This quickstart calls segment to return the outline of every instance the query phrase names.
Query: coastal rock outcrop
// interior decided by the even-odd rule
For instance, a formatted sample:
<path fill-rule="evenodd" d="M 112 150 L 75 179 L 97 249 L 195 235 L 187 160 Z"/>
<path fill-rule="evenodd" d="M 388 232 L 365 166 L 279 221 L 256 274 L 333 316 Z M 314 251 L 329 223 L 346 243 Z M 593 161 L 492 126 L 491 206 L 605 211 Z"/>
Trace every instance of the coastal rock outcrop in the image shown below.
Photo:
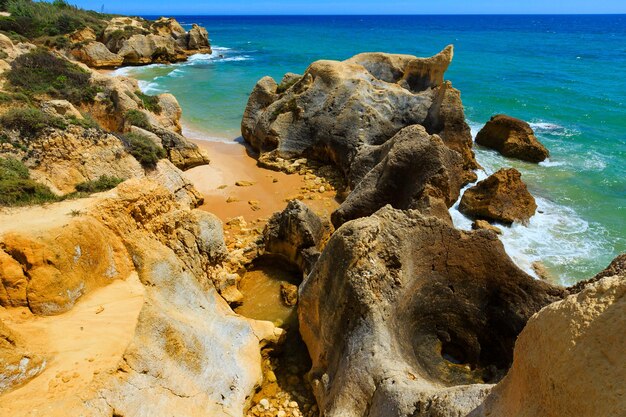
<path fill-rule="evenodd" d="M 626 409 L 626 387 L 620 382 L 626 380 L 626 355 L 623 348 L 626 344 L 626 277 L 623 272 L 620 276 L 605 277 L 585 287 L 581 292 L 546 307 L 530 319 L 516 342 L 513 365 L 505 378 L 494 388 L 481 406 L 468 416 L 472 417 L 495 416 L 526 417 L 547 416 L 572 417 L 616 416 L 623 414 Z"/>
<path fill-rule="evenodd" d="M 76 45 L 70 52 L 73 57 L 78 60 L 93 68 L 114 68 L 120 66 L 124 61 L 124 57 L 121 56 L 110 51 L 105 45 L 100 42 L 94 41 L 82 42 Z"/>
<path fill-rule="evenodd" d="M 425 217 L 414 210 L 402 211 L 386 207 L 371 216 L 346 223 L 333 234 L 311 272 L 300 287 L 299 309 L 300 330 L 313 362 L 310 378 L 321 413 L 326 416 L 358 417 L 365 416 L 464 416 L 479 405 L 492 384 L 502 377 L 512 362 L 514 342 L 529 318 L 543 307 L 564 297 L 565 290 L 533 279 L 518 268 L 506 254 L 495 234 L 485 231 L 463 232 L 434 217 Z"/>
<path fill-rule="evenodd" d="M 418 209 L 423 213 L 437 216 L 452 223 L 447 209 L 459 198 L 459 190 L 467 180 L 463 166 L 463 159 L 459 153 L 445 146 L 444 142 L 436 135 L 429 135 L 421 125 L 413 125 L 403 129 L 382 145 L 363 145 L 351 165 L 350 184 L 352 191 L 341 205 L 332 215 L 333 225 L 337 227 L 349 220 L 370 215 L 387 204 L 399 209 Z"/>
<path fill-rule="evenodd" d="M 28 271 L 29 279 L 34 282 L 30 267 L 56 268 L 61 272 L 42 293 L 55 302 L 60 294 L 74 294 L 74 285 L 65 277 L 72 274 L 85 284 L 70 312 L 56 316 L 38 318 L 31 315 L 55 313 L 50 310 L 15 312 L 0 310 L 9 331 L 19 337 L 38 321 L 45 320 L 41 343 L 32 343 L 34 356 L 44 352 L 54 369 L 0 395 L 0 413 L 8 415 L 28 415 L 30 409 L 45 409 L 48 415 L 64 415 L 67 411 L 86 416 L 137 415 L 199 415 L 226 416 L 242 415 L 262 377 L 260 346 L 278 341 L 282 333 L 270 323 L 246 319 L 234 314 L 212 285 L 211 273 L 226 254 L 221 223 L 211 214 L 193 209 L 196 203 L 193 194 L 185 196 L 165 187 L 168 181 L 129 180 L 107 193 L 88 199 L 62 202 L 45 207 L 21 209 L 23 220 L 18 224 L 8 224 L 3 220 L 18 213 L 8 210 L 0 220 L 3 252 Z M 99 289 L 88 284 L 101 265 L 110 266 L 112 253 L 106 246 L 120 248 L 114 255 L 121 262 L 105 270 L 117 272 Z M 50 349 L 46 343 L 61 343 L 65 337 L 77 343 L 86 337 L 90 343 L 79 349 Z M 108 352 L 115 356 L 97 355 L 98 349 L 106 349 L 108 344 L 115 344 L 118 350 Z M 74 217 L 66 214 L 79 207 L 82 212 Z M 6 357 L 0 345 L 0 361 Z M 64 335 L 54 333 L 55 328 L 60 328 Z M 93 268 L 81 268 L 83 262 Z"/>
<path fill-rule="evenodd" d="M 549 155 L 548 150 L 537 140 L 532 129 L 529 124 L 522 120 L 505 115 L 494 115 L 479 132 L 476 137 L 476 143 L 486 147 L 494 149 L 505 156 L 532 162 L 540 162 L 546 159 Z"/>
<path fill-rule="evenodd" d="M 190 55 L 196 53 L 211 53 L 207 29 L 194 24 L 190 31 L 186 32 L 180 24 L 173 18 L 161 18 L 152 22 L 140 18 L 116 17 L 110 20 L 100 35 L 89 28 L 78 30 L 67 37 L 71 43 L 70 53 L 75 59 L 95 68 L 109 68 L 123 65 L 141 65 L 153 63 L 169 63 L 183 61 Z"/>
<path fill-rule="evenodd" d="M 283 212 L 274 214 L 267 223 L 263 233 L 265 252 L 280 255 L 306 273 L 310 270 L 319 255 L 319 250 L 323 239 L 327 232 L 321 219 L 300 200 L 291 200 Z"/>
<path fill-rule="evenodd" d="M 470 217 L 510 224 L 514 222 L 526 223 L 535 213 L 537 206 L 533 197 L 528 191 L 526 186 L 521 179 L 521 173 L 513 168 L 508 169 L 501 169 L 487 178 L 465 191 L 459 205 L 459 210 Z"/>
<path fill-rule="evenodd" d="M 363 146 L 381 146 L 405 127 L 418 124 L 424 126 L 429 134 L 438 134 L 446 145 L 459 152 L 468 171 L 477 167 L 471 148 L 472 144 L 470 131 L 464 120 L 463 110 L 458 92 L 443 80 L 443 75 L 452 59 L 452 45 L 432 58 L 417 58 L 413 56 L 376 53 L 361 54 L 342 62 L 325 60 L 313 62 L 302 77 L 289 76 L 279 85 L 268 76 L 260 80 L 251 94 L 242 121 L 242 136 L 266 159 L 273 157 L 288 158 L 307 157 L 333 163 L 349 177 L 354 160 Z"/>

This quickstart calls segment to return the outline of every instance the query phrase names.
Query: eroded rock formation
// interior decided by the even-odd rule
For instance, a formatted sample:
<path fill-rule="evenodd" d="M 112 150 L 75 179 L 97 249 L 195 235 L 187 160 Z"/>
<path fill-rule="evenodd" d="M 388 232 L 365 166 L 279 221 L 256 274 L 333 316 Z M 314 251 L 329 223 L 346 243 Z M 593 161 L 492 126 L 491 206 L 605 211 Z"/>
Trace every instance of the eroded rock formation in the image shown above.
<path fill-rule="evenodd" d="M 163 62 L 167 63 L 183 61 L 192 53 L 211 53 L 210 43 L 206 29 L 194 24 L 190 31 L 186 32 L 176 20 L 171 18 L 161 18 L 153 22 L 137 18 L 123 17 L 117 17 L 110 20 L 99 38 L 91 29 L 80 29 L 67 37 L 73 43 L 70 49 L 71 55 L 76 59 L 94 68 L 110 68 L 122 65 L 140 65 Z"/>
<path fill-rule="evenodd" d="M 520 417 L 580 417 L 615 416 L 623 414 L 626 409 L 626 387 L 620 382 L 626 380 L 626 368 L 624 364 L 624 349 L 626 339 L 626 274 L 606 277 L 585 287 L 581 292 L 548 306 L 531 318 L 517 340 L 513 365 L 505 378 L 494 388 L 481 406 L 471 413 L 469 417 L 497 416 Z"/>
<path fill-rule="evenodd" d="M 291 200 L 283 212 L 274 214 L 267 223 L 263 235 L 265 249 L 266 253 L 280 255 L 306 273 L 310 270 L 312 266 L 319 256 L 322 242 L 328 232 L 321 219 L 300 200 Z"/>
<path fill-rule="evenodd" d="M 546 159 L 549 155 L 548 150 L 537 140 L 532 129 L 529 124 L 519 119 L 504 115 L 494 115 L 479 132 L 476 137 L 476 143 L 496 150 L 505 156 L 532 162 L 540 162 Z"/>
<path fill-rule="evenodd" d="M 501 169 L 487 178 L 467 190 L 464 194 L 459 205 L 459 210 L 470 217 L 510 224 L 514 222 L 526 223 L 535 213 L 537 206 L 533 197 L 528 191 L 526 186 L 521 179 L 521 173 L 513 168 L 508 169 Z"/>
<path fill-rule="evenodd" d="M 513 359 L 513 344 L 528 319 L 542 307 L 563 297 L 566 291 L 533 279 L 513 264 L 495 234 L 485 231 L 463 232 L 434 217 L 425 217 L 416 211 L 401 211 L 386 207 L 371 216 L 346 223 L 332 235 L 316 265 L 300 288 L 299 313 L 301 333 L 314 363 L 310 375 L 320 410 L 326 416 L 463 416 L 477 406 L 489 388 L 483 383 L 493 383 L 503 376 Z"/>
<path fill-rule="evenodd" d="M 356 218 L 369 216 L 387 204 L 399 209 L 418 209 L 424 213 L 437 216 L 452 223 L 447 209 L 459 198 L 459 190 L 468 179 L 463 167 L 463 160 L 459 153 L 445 146 L 444 142 L 436 135 L 429 135 L 421 125 L 412 125 L 402 130 L 382 145 L 363 145 L 351 165 L 350 184 L 352 191 L 343 203 L 332 215 L 333 224 L 338 227 L 345 222 Z"/>
<path fill-rule="evenodd" d="M 251 94 L 242 122 L 242 136 L 256 149 L 264 153 L 272 151 L 280 157 L 294 157 L 307 156 L 333 162 L 348 175 L 352 163 L 362 145 L 381 145 L 405 127 L 416 124 L 424 125 L 429 133 L 439 134 L 447 145 L 460 151 L 468 168 L 477 167 L 471 149 L 471 134 L 464 121 L 463 110 L 458 93 L 443 81 L 443 74 L 452 60 L 452 45 L 433 58 L 418 58 L 411 56 L 373 53 L 358 55 L 344 62 L 320 61 L 313 63 L 301 77 L 288 76 L 279 86 L 270 76 L 260 80 Z"/>
<path fill-rule="evenodd" d="M 34 353 L 49 361 L 50 371 L 39 374 L 31 365 L 18 368 L 18 375 L 9 375 L 13 384 L 0 400 L 0 412 L 9 415 L 27 415 L 29 410 L 45 408 L 47 415 L 63 415 L 68 411 L 87 416 L 134 415 L 198 415 L 233 416 L 242 414 L 262 376 L 260 348 L 262 344 L 276 342 L 282 333 L 270 323 L 245 319 L 234 314 L 213 287 L 211 276 L 213 270 L 226 254 L 220 221 L 211 214 L 193 209 L 197 201 L 190 191 L 175 187 L 172 181 L 142 179 L 129 181 L 100 197 L 26 209 L 22 215 L 27 220 L 11 225 L 3 222 L 1 231 L 3 252 L 0 277 L 17 275 L 16 262 L 26 274 L 26 290 L 29 311 L 17 319 L 7 311 L 0 311 L 11 334 L 3 331 L 0 341 L 0 360 L 29 356 L 13 340 L 29 327 L 29 315 L 57 313 L 73 306 L 60 294 L 75 294 L 74 307 L 67 313 L 46 320 L 41 337 L 48 343 L 63 342 L 60 334 L 49 338 L 57 320 L 63 324 L 64 336 L 72 340 L 88 334 L 89 345 L 79 349 L 46 350 L 46 344 L 33 341 Z M 135 285 L 141 287 L 132 294 L 114 293 L 111 301 L 105 304 L 101 294 L 111 288 L 123 289 Z M 102 357 L 93 353 L 111 343 L 119 346 L 118 357 Z M 2 294 L 19 293 L 19 285 L 3 285 Z M 109 321 L 100 322 L 97 333 L 88 327 L 101 314 Z M 80 215 L 68 216 L 67 211 L 81 207 Z M 46 303 L 34 303 L 34 289 Z M 47 285 L 36 285 L 48 270 Z M 12 295 L 9 304 L 2 304 L 14 309 L 16 295 Z M 100 270 L 105 277 L 92 286 Z M 110 333 L 118 335 L 114 342 L 106 339 Z M 125 311 L 127 304 L 136 305 L 138 309 Z M 44 387 L 50 387 L 47 396 L 40 395 Z M 112 315 L 116 307 L 122 310 L 119 316 Z M 9 340 L 8 353 L 2 340 Z M 38 221 L 44 212 L 48 221 Z M 35 274 L 36 268 L 46 270 Z"/>

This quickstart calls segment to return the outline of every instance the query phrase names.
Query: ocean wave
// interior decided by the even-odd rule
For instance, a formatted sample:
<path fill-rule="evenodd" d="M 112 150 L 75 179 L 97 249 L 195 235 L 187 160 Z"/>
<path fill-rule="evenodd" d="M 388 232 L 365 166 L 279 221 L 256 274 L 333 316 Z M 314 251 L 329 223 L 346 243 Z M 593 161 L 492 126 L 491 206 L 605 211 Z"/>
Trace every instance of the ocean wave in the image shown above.
<path fill-rule="evenodd" d="M 536 197 L 537 211 L 526 226 L 515 222 L 512 226 L 497 225 L 502 231 L 500 239 L 504 246 L 507 253 L 519 267 L 530 275 L 538 278 L 532 267 L 534 262 L 540 262 L 545 265 L 555 267 L 571 265 L 577 262 L 582 258 L 597 257 L 603 256 L 606 251 L 606 243 L 603 238 L 605 231 L 597 225 L 591 232 L 589 223 L 583 219 L 571 208 L 557 204 L 545 198 Z M 472 221 L 457 210 L 459 201 L 449 210 L 454 224 L 457 228 L 464 230 L 471 230 Z M 569 284 L 567 277 L 557 277 L 565 284 Z"/>
<path fill-rule="evenodd" d="M 160 88 L 158 83 L 151 81 L 138 80 L 139 89 L 144 93 L 147 94 L 159 94 L 167 92 L 167 90 Z"/>

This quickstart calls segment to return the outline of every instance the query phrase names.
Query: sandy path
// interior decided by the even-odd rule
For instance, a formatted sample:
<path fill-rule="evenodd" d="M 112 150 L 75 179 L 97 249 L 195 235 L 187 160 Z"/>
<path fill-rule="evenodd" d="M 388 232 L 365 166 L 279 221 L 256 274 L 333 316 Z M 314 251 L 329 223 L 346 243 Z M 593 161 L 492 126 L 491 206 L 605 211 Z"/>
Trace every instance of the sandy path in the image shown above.
<path fill-rule="evenodd" d="M 143 304 L 143 287 L 139 281 L 137 275 L 134 273 L 124 281 L 118 280 L 83 297 L 71 311 L 60 315 L 44 317 L 35 316 L 26 308 L 0 309 L 0 320 L 26 341 L 28 351 L 46 357 L 46 367 L 42 373 L 19 388 L 0 397 L 0 415 L 28 415 L 25 410 L 34 415 L 52 415 L 52 409 L 59 410 L 59 402 L 71 404 L 96 375 L 116 368 L 127 346 L 134 334 L 138 316 Z"/>
<path fill-rule="evenodd" d="M 224 221 L 242 215 L 247 222 L 260 218 L 265 219 L 275 212 L 283 210 L 288 200 L 303 194 L 302 188 L 307 185 L 303 176 L 296 174 L 291 175 L 258 167 L 254 158 L 246 153 L 246 146 L 235 142 L 229 143 L 198 140 L 193 142 L 208 151 L 211 161 L 209 165 L 197 167 L 186 171 L 185 175 L 205 198 L 205 204 L 200 208 L 211 212 Z M 333 191 L 323 193 L 313 193 L 316 199 L 303 201 L 319 214 L 327 218 L 337 206 Z M 249 186 L 235 186 L 236 181 L 247 181 L 254 184 Z M 258 210 L 254 210 L 251 202 L 257 202 Z M 227 202 L 230 197 L 231 202 Z"/>

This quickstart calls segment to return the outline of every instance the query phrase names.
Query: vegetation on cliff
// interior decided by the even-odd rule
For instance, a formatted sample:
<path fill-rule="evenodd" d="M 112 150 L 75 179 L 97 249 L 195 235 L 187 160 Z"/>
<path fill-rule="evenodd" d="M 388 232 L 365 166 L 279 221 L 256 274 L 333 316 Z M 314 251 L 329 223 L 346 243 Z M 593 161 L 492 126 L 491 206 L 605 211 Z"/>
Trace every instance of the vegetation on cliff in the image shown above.
<path fill-rule="evenodd" d="M 78 66 L 43 49 L 39 49 L 19 56 L 11 63 L 11 68 L 6 77 L 13 87 L 30 96 L 44 94 L 57 98 L 63 98 L 75 104 L 93 101 L 98 89 L 90 84 L 91 74 Z"/>
<path fill-rule="evenodd" d="M 0 205 L 5 206 L 16 206 L 32 204 L 39 204 L 47 202 L 57 201 L 58 197 L 46 186 L 31 179 L 29 173 L 28 168 L 20 161 L 14 158 L 0 158 Z"/>
<path fill-rule="evenodd" d="M 78 29 L 89 27 L 93 29 L 96 33 L 100 32 L 105 28 L 107 23 L 105 19 L 109 19 L 114 16 L 81 9 L 62 0 L 55 0 L 51 3 L 45 2 L 36 2 L 29 0 L 1 0 L 0 5 L 0 11 L 10 12 L 10 16 L 0 18 L 0 30 L 14 39 L 20 36 L 32 39 L 47 36 L 47 37 L 68 34 Z"/>

